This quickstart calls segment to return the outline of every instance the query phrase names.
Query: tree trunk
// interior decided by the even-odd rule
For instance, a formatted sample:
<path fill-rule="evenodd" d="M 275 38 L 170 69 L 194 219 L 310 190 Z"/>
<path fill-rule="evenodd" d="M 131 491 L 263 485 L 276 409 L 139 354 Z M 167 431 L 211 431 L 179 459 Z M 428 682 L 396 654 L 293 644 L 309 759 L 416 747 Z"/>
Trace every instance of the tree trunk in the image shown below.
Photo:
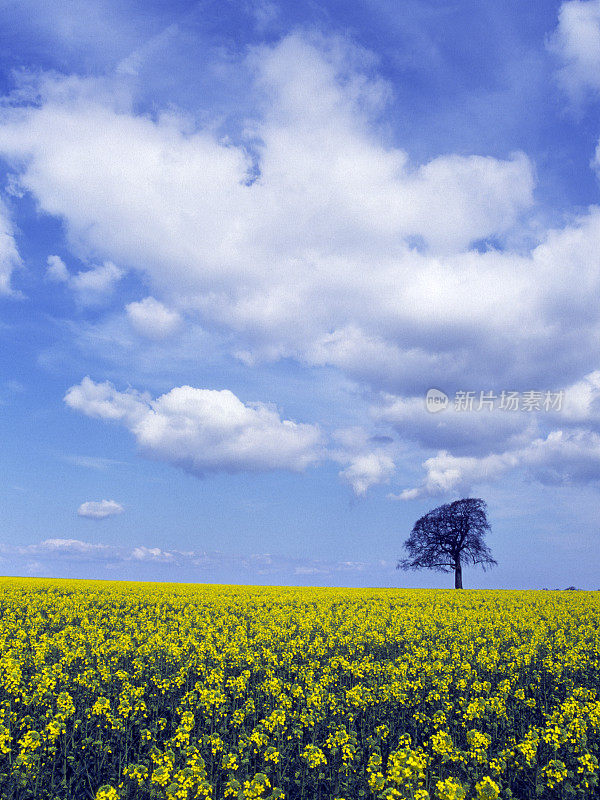
<path fill-rule="evenodd" d="M 455 563 L 455 589 L 463 589 L 462 580 L 462 567 L 460 562 L 460 558 L 458 558 Z"/>

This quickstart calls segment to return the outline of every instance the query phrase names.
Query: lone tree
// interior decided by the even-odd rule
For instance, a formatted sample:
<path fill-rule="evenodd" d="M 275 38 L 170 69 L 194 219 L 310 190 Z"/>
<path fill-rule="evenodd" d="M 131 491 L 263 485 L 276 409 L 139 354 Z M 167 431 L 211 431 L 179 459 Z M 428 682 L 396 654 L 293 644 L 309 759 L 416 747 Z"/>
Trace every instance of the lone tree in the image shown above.
<path fill-rule="evenodd" d="M 486 533 L 491 530 L 486 515 L 486 502 L 477 498 L 466 498 L 443 505 L 430 511 L 416 522 L 404 546 L 409 555 L 398 562 L 397 569 L 414 570 L 426 568 L 444 572 L 454 571 L 455 579 L 455 589 L 462 589 L 462 564 L 481 564 L 484 570 L 497 564 L 484 540 Z"/>

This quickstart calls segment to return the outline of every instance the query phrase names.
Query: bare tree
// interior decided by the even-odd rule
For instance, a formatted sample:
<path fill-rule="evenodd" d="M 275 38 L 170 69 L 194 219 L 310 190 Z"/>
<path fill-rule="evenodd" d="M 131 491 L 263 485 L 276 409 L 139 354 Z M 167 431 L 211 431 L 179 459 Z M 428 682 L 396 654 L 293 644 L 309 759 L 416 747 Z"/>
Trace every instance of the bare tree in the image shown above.
<path fill-rule="evenodd" d="M 484 570 L 497 564 L 484 540 L 486 533 L 491 530 L 486 515 L 486 502 L 477 498 L 466 498 L 443 505 L 430 511 L 416 522 L 409 537 L 404 544 L 408 557 L 400 560 L 396 568 L 405 570 L 430 569 L 445 572 L 455 571 L 455 589 L 462 589 L 462 565 L 480 564 Z"/>

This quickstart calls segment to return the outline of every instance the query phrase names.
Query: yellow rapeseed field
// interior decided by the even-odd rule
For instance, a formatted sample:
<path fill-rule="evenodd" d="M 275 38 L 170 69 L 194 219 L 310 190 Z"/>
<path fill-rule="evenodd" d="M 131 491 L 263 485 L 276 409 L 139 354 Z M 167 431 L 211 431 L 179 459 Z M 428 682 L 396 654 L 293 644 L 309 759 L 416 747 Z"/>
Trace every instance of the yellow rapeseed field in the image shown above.
<path fill-rule="evenodd" d="M 597 798 L 600 721 L 600 592 L 508 592 L 207 586 L 0 578 L 0 790 L 3 800 L 93 798 L 99 800 L 167 798 L 326 800 L 340 799 L 489 800 L 496 798 Z"/>

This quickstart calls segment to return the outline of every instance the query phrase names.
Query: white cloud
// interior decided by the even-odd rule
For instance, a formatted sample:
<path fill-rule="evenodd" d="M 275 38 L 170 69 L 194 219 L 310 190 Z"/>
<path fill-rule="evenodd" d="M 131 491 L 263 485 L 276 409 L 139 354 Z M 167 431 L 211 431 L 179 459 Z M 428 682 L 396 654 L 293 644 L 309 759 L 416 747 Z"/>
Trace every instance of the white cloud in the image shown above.
<path fill-rule="evenodd" d="M 600 370 L 595 370 L 564 389 L 564 401 L 559 416 L 570 424 L 600 424 Z"/>
<path fill-rule="evenodd" d="M 549 41 L 549 48 L 563 61 L 558 73 L 559 83 L 573 101 L 578 105 L 589 92 L 596 94 L 600 91 L 600 0 L 570 0 L 562 3 L 559 12 L 558 27 Z"/>
<path fill-rule="evenodd" d="M 64 283 L 74 294 L 77 301 L 83 305 L 95 305 L 104 302 L 113 291 L 117 282 L 123 277 L 124 271 L 111 262 L 108 261 L 101 265 L 95 266 L 90 269 L 80 271 L 74 275 L 70 274 L 65 263 L 59 256 L 50 255 L 47 259 L 46 279 L 56 283 Z"/>
<path fill-rule="evenodd" d="M 398 495 L 389 495 L 393 499 L 411 500 L 430 495 L 433 496 L 446 494 L 467 493 L 473 484 L 493 482 L 506 473 L 510 468 L 518 465 L 518 457 L 512 454 L 492 455 L 479 458 L 466 456 L 458 457 L 452 455 L 446 451 L 442 451 L 434 457 L 425 460 L 423 466 L 426 471 L 426 478 L 421 486 L 404 490 Z"/>
<path fill-rule="evenodd" d="M 145 336 L 167 336 L 176 326 L 180 310 L 233 332 L 232 349 L 250 364 L 261 358 L 295 357 L 309 364 L 331 364 L 358 378 L 396 389 L 427 374 L 429 380 L 463 373 L 466 360 L 482 371 L 490 362 L 490 350 L 500 349 L 500 334 L 533 353 L 531 359 L 505 365 L 508 371 L 538 369 L 540 355 L 553 364 L 563 330 L 554 318 L 568 263 L 579 278 L 568 283 L 574 306 L 581 306 L 593 288 L 599 224 L 593 211 L 527 256 L 495 252 L 461 252 L 474 239 L 501 235 L 531 203 L 532 168 L 522 154 L 505 161 L 490 158 L 445 156 L 413 168 L 403 151 L 383 146 L 369 116 L 385 94 L 378 81 L 366 78 L 338 41 L 337 51 L 294 35 L 273 48 L 261 48 L 254 56 L 256 80 L 264 97 L 264 113 L 253 131 L 259 142 L 259 178 L 247 186 L 250 162 L 243 149 L 218 141 L 210 131 L 190 132 L 189 121 L 165 115 L 154 121 L 111 107 L 104 96 L 89 89 L 46 89 L 46 102 L 39 107 L 9 112 L 0 130 L 0 147 L 20 172 L 20 180 L 46 211 L 64 219 L 74 252 L 101 252 L 107 264 L 68 279 L 88 303 L 116 280 L 114 262 L 138 269 L 151 282 L 155 296 L 127 306 L 129 323 Z M 597 316 L 577 315 L 583 328 L 598 324 Z M 406 245 L 415 237 L 423 242 L 423 253 Z M 448 345 L 439 353 L 439 339 Z"/>
<path fill-rule="evenodd" d="M 103 471 L 114 465 L 122 465 L 126 463 L 121 461 L 104 457 L 76 455 L 65 455 L 61 457 L 64 461 L 73 465 L 91 469 Z"/>
<path fill-rule="evenodd" d="M 132 558 L 139 561 L 149 561 L 154 562 L 158 561 L 165 562 L 171 561 L 175 558 L 172 553 L 164 551 L 157 547 L 151 548 L 144 546 L 138 546 L 133 549 L 132 554 Z"/>
<path fill-rule="evenodd" d="M 378 403 L 371 408 L 371 415 L 377 422 L 390 424 L 404 440 L 415 440 L 423 448 L 458 450 L 472 454 L 482 454 L 500 446 L 513 447 L 530 440 L 538 431 L 538 420 L 535 414 L 505 412 L 497 410 L 488 411 L 484 405 L 478 412 L 479 392 L 475 392 L 476 398 L 472 412 L 456 410 L 452 396 L 447 409 L 437 414 L 430 413 L 425 406 L 425 393 L 419 397 L 402 397 L 383 392 Z M 484 393 L 490 388 L 485 386 Z"/>
<path fill-rule="evenodd" d="M 126 392 L 119 392 L 108 382 L 96 383 L 86 376 L 80 384 L 72 387 L 67 391 L 64 399 L 68 406 L 89 416 L 100 419 L 123 422 L 126 426 L 130 427 L 147 414 L 150 403 L 150 396 L 146 394 L 141 394 L 131 389 Z"/>
<path fill-rule="evenodd" d="M 394 461 L 389 449 L 390 439 L 383 445 L 373 442 L 363 429 L 355 428 L 335 431 L 335 446 L 327 451 L 323 435 L 317 426 L 284 420 L 271 405 L 259 402 L 244 404 L 231 391 L 200 389 L 188 386 L 177 387 L 155 399 L 131 389 L 120 393 L 110 382 L 96 383 L 87 377 L 66 392 L 65 401 L 69 407 L 91 417 L 123 424 L 135 437 L 141 453 L 147 457 L 164 461 L 197 475 L 219 471 L 230 472 L 284 470 L 301 471 L 327 457 L 346 466 L 339 474 L 358 496 L 363 496 L 372 485 L 388 482 L 394 471 Z"/>
<path fill-rule="evenodd" d="M 599 178 L 600 176 L 600 142 L 596 149 L 594 158 L 591 164 L 592 167 L 596 172 Z"/>
<path fill-rule="evenodd" d="M 82 271 L 71 277 L 69 284 L 79 301 L 86 305 L 92 305 L 103 301 L 114 290 L 115 284 L 124 276 L 124 271 L 108 260 L 104 264 Z"/>
<path fill-rule="evenodd" d="M 571 431 L 555 430 L 549 433 L 546 438 L 538 438 L 525 446 L 511 451 L 490 454 L 482 457 L 455 456 L 444 450 L 423 463 L 426 473 L 425 479 L 420 486 L 405 490 L 398 495 L 390 495 L 394 499 L 410 500 L 431 495 L 468 493 L 472 486 L 483 483 L 493 483 L 512 470 L 525 469 L 531 478 L 545 484 L 554 485 L 600 482 L 600 435 L 586 430 L 576 429 Z"/>
<path fill-rule="evenodd" d="M 344 561 L 339 563 L 336 569 L 340 571 L 353 571 L 360 572 L 364 570 L 367 565 L 363 562 L 351 561 Z M 385 562 L 380 561 L 379 564 L 381 566 L 386 566 Z"/>
<path fill-rule="evenodd" d="M 64 220 L 73 252 L 84 258 L 96 252 L 109 262 L 136 269 L 151 286 L 155 303 L 233 332 L 232 349 L 249 363 L 261 358 L 296 357 L 308 363 L 331 363 L 351 373 L 365 371 L 365 352 L 376 354 L 368 379 L 381 380 L 391 372 L 401 378 L 416 371 L 419 353 L 443 367 L 453 357 L 431 353 L 431 330 L 434 324 L 447 333 L 449 345 L 478 327 L 483 340 L 496 334 L 496 327 L 533 314 L 529 265 L 492 255 L 458 255 L 475 240 L 503 237 L 532 204 L 533 170 L 523 153 L 500 159 L 478 156 L 445 155 L 415 166 L 404 151 L 385 143 L 376 122 L 390 88 L 373 75 L 372 57 L 342 39 L 316 39 L 295 33 L 272 47 L 257 48 L 244 68 L 252 70 L 254 84 L 248 90 L 259 112 L 242 147 L 217 138 L 210 128 L 194 131 L 187 120 L 166 113 L 154 119 L 134 115 L 121 103 L 111 106 L 104 91 L 90 84 L 45 80 L 41 105 L 8 110 L 0 127 L 0 149 L 18 172 L 22 187 L 33 194 L 43 210 Z M 129 320 L 147 335 L 163 335 L 175 322 L 147 300 L 128 308 Z M 259 177 L 249 180 L 254 168 L 246 149 L 256 150 Z M 414 239 L 422 243 L 422 254 L 409 247 Z"/>
<path fill-rule="evenodd" d="M 74 539 L 50 538 L 41 542 L 40 547 L 49 550 L 55 550 L 83 553 L 96 552 L 100 550 L 104 550 L 105 546 Z"/>
<path fill-rule="evenodd" d="M 343 479 L 351 485 L 356 495 L 364 496 L 369 488 L 376 484 L 387 483 L 394 472 L 395 466 L 393 459 L 388 455 L 380 451 L 376 451 L 355 456 L 349 465 L 340 474 Z"/>
<path fill-rule="evenodd" d="M 434 414 L 426 411 L 424 398 L 405 398 L 383 394 L 381 403 L 371 409 L 377 422 L 389 422 L 403 437 L 416 440 L 422 447 L 439 449 L 438 453 L 423 462 L 427 477 L 421 485 L 389 497 L 408 500 L 428 495 L 468 492 L 474 484 L 496 482 L 513 469 L 525 469 L 529 478 L 545 483 L 587 483 L 600 480 L 600 371 L 596 370 L 553 394 L 562 393 L 558 407 L 533 412 L 500 410 L 497 401 L 494 410 L 478 410 L 476 401 L 472 411 L 457 411 L 451 402 L 447 410 Z M 549 433 L 542 434 L 542 430 L 554 427 Z"/>
<path fill-rule="evenodd" d="M 141 301 L 129 303 L 126 307 L 127 316 L 135 331 L 146 337 L 159 340 L 168 337 L 178 329 L 181 323 L 181 318 L 178 312 L 169 309 L 153 297 L 147 297 Z"/>
<path fill-rule="evenodd" d="M 63 260 L 58 255 L 50 255 L 47 259 L 47 263 L 46 278 L 52 282 L 61 283 L 67 283 L 69 280 L 69 272 Z"/>
<path fill-rule="evenodd" d="M 86 542 L 78 539 L 48 538 L 39 543 L 11 548 L 6 548 L 5 552 L 9 554 L 29 557 L 34 556 L 44 561 L 57 559 L 62 560 L 69 560 L 79 562 L 84 561 L 100 562 L 113 560 L 117 557 L 116 548 L 104 544 Z"/>
<path fill-rule="evenodd" d="M 179 574 L 186 580 L 224 580 L 264 581 L 264 576 L 269 576 L 278 586 L 285 582 L 296 585 L 295 576 L 327 575 L 344 574 L 348 580 L 348 574 L 361 575 L 373 585 L 385 574 L 393 576 L 393 564 L 383 562 L 335 561 L 294 557 L 275 554 L 244 554 L 213 551 L 166 549 L 156 546 L 139 545 L 134 547 L 98 544 L 74 539 L 48 539 L 41 542 L 22 546 L 6 545 L 0 541 L 3 569 L 9 569 L 9 574 L 27 574 L 34 571 L 49 575 L 64 574 L 63 570 L 70 568 L 76 571 L 79 577 L 97 578 L 106 576 L 105 569 L 109 569 L 121 579 L 148 579 L 149 574 L 156 579 L 166 575 L 172 580 Z"/>
<path fill-rule="evenodd" d="M 527 442 L 546 440 L 535 424 L 514 420 L 426 417 L 414 398 L 431 385 L 454 387 L 468 375 L 478 389 L 544 388 L 561 383 L 577 384 L 600 360 L 600 209 L 592 207 L 564 227 L 542 234 L 536 247 L 509 250 L 533 202 L 534 170 L 522 152 L 496 158 L 448 154 L 417 165 L 377 127 L 390 87 L 377 78 L 370 55 L 339 38 L 319 39 L 298 32 L 269 47 L 256 48 L 243 67 L 254 75 L 248 93 L 255 112 L 239 143 L 219 138 L 210 122 L 200 129 L 174 113 L 137 116 L 119 91 L 117 101 L 95 80 L 45 78 L 40 101 L 26 108 L 5 108 L 0 126 L 0 150 L 16 170 L 22 188 L 32 194 L 42 211 L 63 220 L 73 254 L 86 261 L 92 254 L 105 264 L 66 279 L 84 300 L 108 292 L 120 275 L 116 263 L 138 271 L 152 296 L 128 305 L 120 323 L 151 339 L 166 337 L 190 320 L 228 335 L 232 351 L 248 364 L 289 356 L 309 365 L 330 365 L 389 394 L 376 420 L 443 453 L 431 462 L 430 490 L 447 491 L 480 475 L 492 477 L 526 461 Z M 142 453 L 198 474 L 215 470 L 303 469 L 324 454 L 317 427 L 284 421 L 270 405 L 242 403 L 234 394 L 181 386 L 157 398 L 85 379 L 66 393 L 67 404 L 91 416 L 120 423 L 133 433 Z M 591 86 L 592 78 L 581 65 L 594 63 L 594 44 L 574 36 L 580 25 L 594 26 L 593 3 L 565 3 L 557 38 L 580 85 Z M 359 493 L 391 476 L 394 454 L 390 449 L 363 444 L 341 450 L 342 477 Z M 582 387 L 565 425 L 580 424 L 586 386 Z M 54 262 L 55 277 L 64 281 L 66 269 Z M 461 441 L 471 452 L 454 453 Z"/>
<path fill-rule="evenodd" d="M 231 391 L 199 389 L 188 386 L 178 387 L 153 400 L 133 390 L 118 392 L 110 383 L 96 383 L 85 377 L 80 384 L 70 388 L 65 397 L 67 405 L 89 416 L 122 423 L 133 433 L 142 453 L 148 457 L 169 462 L 191 473 L 284 470 L 301 471 L 318 460 L 321 454 L 321 435 L 317 426 L 282 420 L 274 408 L 264 403 L 242 403 Z"/>
<path fill-rule="evenodd" d="M 78 515 L 87 518 L 99 520 L 122 513 L 124 509 L 122 505 L 113 500 L 103 500 L 101 501 L 88 501 L 81 504 L 78 509 Z"/>
<path fill-rule="evenodd" d="M 346 466 L 339 474 L 341 479 L 352 488 L 356 496 L 361 497 L 365 495 L 369 488 L 377 484 L 388 483 L 395 470 L 393 455 L 395 446 L 393 439 L 387 436 L 370 436 L 365 429 L 358 427 L 352 427 L 335 430 L 332 435 L 333 445 L 329 449 L 328 454 L 331 459 Z"/>
<path fill-rule="evenodd" d="M 544 429 L 559 426 L 563 428 L 585 427 L 600 430 L 600 370 L 595 370 L 574 383 L 560 388 L 544 385 L 536 387 L 542 397 L 541 410 L 535 411 L 520 410 L 510 411 L 500 409 L 501 392 L 491 392 L 489 386 L 473 391 L 474 399 L 472 410 L 457 410 L 455 399 L 450 392 L 448 407 L 439 413 L 430 413 L 426 407 L 424 394 L 419 397 L 403 397 L 383 392 L 371 409 L 371 415 L 378 424 L 387 423 L 405 440 L 414 440 L 423 448 L 452 452 L 453 456 L 464 455 L 480 457 L 490 453 L 518 450 L 541 436 Z M 550 392 L 557 405 L 544 410 L 543 399 L 546 391 Z M 484 400 L 490 393 L 495 396 L 494 407 L 491 411 Z M 484 396 L 480 406 L 480 395 Z"/>
<path fill-rule="evenodd" d="M 298 575 L 308 575 L 329 574 L 331 570 L 326 567 L 300 566 L 298 566 L 294 569 L 294 573 Z"/>
<path fill-rule="evenodd" d="M 16 244 L 13 227 L 7 210 L 0 200 L 0 296 L 5 295 L 19 295 L 11 287 L 11 277 L 14 270 L 22 265 L 21 259 Z"/>

